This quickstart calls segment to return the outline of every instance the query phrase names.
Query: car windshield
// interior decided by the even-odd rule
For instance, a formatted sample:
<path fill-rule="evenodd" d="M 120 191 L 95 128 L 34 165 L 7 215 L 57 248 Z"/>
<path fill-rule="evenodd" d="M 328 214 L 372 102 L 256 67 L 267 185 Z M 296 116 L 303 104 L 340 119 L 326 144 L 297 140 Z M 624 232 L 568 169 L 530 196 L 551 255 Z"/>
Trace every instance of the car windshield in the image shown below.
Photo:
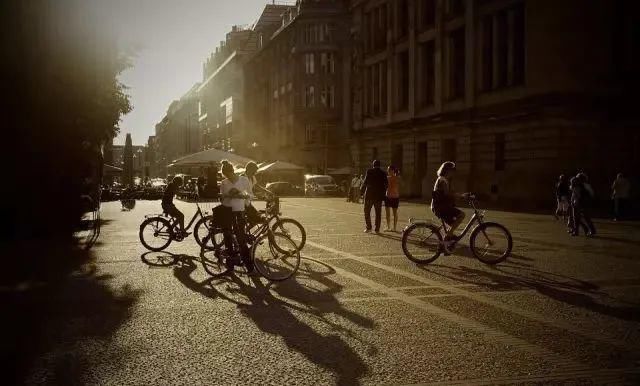
<path fill-rule="evenodd" d="M 334 184 L 333 178 L 329 176 L 323 176 L 319 177 L 315 177 L 310 179 L 309 182 L 316 183 L 322 185 L 327 185 Z"/>

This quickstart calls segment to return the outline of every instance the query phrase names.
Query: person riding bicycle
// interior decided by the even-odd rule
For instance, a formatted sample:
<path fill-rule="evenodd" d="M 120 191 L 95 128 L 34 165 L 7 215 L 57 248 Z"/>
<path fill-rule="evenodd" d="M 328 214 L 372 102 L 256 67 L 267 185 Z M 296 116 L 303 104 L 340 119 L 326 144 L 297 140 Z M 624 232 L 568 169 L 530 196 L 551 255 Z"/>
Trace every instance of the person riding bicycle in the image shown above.
<path fill-rule="evenodd" d="M 162 208 L 164 213 L 166 213 L 177 220 L 180 228 L 181 234 L 183 238 L 190 234 L 186 231 L 184 225 L 184 215 L 181 211 L 177 209 L 173 202 L 174 197 L 183 183 L 183 179 L 179 176 L 173 178 L 172 183 L 169 183 L 163 195 L 162 200 Z"/>
<path fill-rule="evenodd" d="M 221 166 L 221 172 L 226 179 L 221 182 L 221 192 L 222 204 L 226 210 L 226 221 L 223 221 L 223 231 L 225 247 L 229 252 L 233 251 L 233 235 L 235 235 L 239 249 L 240 255 L 249 273 L 253 272 L 254 268 L 250 256 L 250 252 L 247 243 L 245 231 L 246 227 L 245 210 L 248 200 L 251 196 L 250 192 L 251 186 L 249 179 L 245 176 L 239 176 L 235 174 L 234 167 L 227 161 L 222 161 Z M 233 265 L 233 260 L 229 259 L 228 264 Z"/>
<path fill-rule="evenodd" d="M 450 161 L 446 161 L 440 167 L 437 172 L 437 177 L 432 194 L 431 209 L 434 214 L 448 225 L 449 229 L 447 230 L 444 244 L 445 252 L 450 253 L 453 246 L 457 242 L 457 237 L 454 232 L 464 220 L 465 214 L 459 209 L 455 207 L 455 197 L 458 196 L 464 197 L 466 195 L 457 195 L 452 192 L 450 185 L 456 169 L 455 163 Z"/>

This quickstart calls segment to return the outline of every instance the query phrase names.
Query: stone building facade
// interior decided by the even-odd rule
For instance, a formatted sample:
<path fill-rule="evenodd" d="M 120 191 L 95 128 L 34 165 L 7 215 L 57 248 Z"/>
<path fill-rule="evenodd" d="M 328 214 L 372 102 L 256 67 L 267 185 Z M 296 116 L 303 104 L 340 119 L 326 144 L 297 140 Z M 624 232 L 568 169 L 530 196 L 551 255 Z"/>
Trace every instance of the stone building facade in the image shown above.
<path fill-rule="evenodd" d="M 344 58 L 350 54 L 348 34 L 349 26 L 348 10 L 344 2 L 327 0 L 311 1 L 303 0 L 292 6 L 277 9 L 278 19 L 270 18 L 268 22 L 258 21 L 254 29 L 258 37 L 258 50 L 244 66 L 247 128 L 256 145 L 255 158 L 286 161 L 306 167 L 308 172 L 324 172 L 326 168 L 345 166 L 351 162 L 347 142 L 349 127 L 348 100 L 349 80 L 346 75 Z M 263 16 L 274 14 L 268 5 Z"/>
<path fill-rule="evenodd" d="M 201 150 L 202 144 L 202 136 L 198 120 L 198 96 L 197 91 L 200 84 L 197 83 L 186 93 L 178 100 L 174 100 L 170 105 L 165 116 L 155 127 L 155 137 L 154 141 L 155 155 L 155 173 L 160 176 L 165 176 L 167 173 L 167 166 L 174 160 L 183 156 L 194 153 Z"/>
<path fill-rule="evenodd" d="M 553 184 L 560 173 L 587 172 L 602 195 L 607 196 L 610 182 L 618 171 L 631 171 L 630 165 L 638 165 L 639 140 L 638 119 L 631 114 L 629 85 L 637 82 L 637 76 L 631 69 L 639 63 L 632 53 L 633 29 L 629 12 L 633 2 L 524 0 L 351 0 L 353 51 L 350 76 L 353 84 L 351 149 L 355 166 L 364 170 L 374 158 L 386 165 L 395 164 L 403 171 L 402 195 L 429 197 L 437 169 L 443 160 L 457 161 L 456 191 L 473 191 L 505 205 L 531 207 L 553 199 Z"/>

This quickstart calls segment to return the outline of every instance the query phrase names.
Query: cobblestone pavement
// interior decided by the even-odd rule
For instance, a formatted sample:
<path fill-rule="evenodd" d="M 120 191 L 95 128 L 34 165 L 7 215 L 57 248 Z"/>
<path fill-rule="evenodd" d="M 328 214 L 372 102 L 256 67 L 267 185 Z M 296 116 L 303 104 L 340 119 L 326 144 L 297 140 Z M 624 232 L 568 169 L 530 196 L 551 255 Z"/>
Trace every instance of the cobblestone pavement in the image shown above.
<path fill-rule="evenodd" d="M 507 225 L 514 237 L 514 255 L 498 267 L 489 267 L 471 257 L 465 244 L 451 256 L 442 256 L 431 265 L 417 266 L 402 255 L 399 233 L 363 234 L 362 206 L 334 198 L 286 198 L 282 204 L 283 215 L 297 219 L 306 227 L 308 238 L 300 271 L 295 278 L 277 285 L 239 273 L 224 279 L 210 279 L 199 264 L 199 250 L 193 238 L 169 246 L 168 251 L 178 256 L 176 264 L 166 267 L 151 267 L 140 258 L 153 258 L 138 241 L 138 226 L 145 214 L 158 212 L 159 202 L 139 201 L 133 211 L 121 212 L 119 203 L 103 203 L 102 214 L 105 221 L 98 244 L 93 248 L 95 273 L 114 294 L 136 294 L 122 312 L 122 321 L 107 334 L 84 334 L 83 329 L 108 319 L 109 308 L 100 309 L 90 316 L 66 317 L 59 334 L 75 336 L 40 357 L 30 370 L 29 382 L 36 383 L 55 374 L 63 356 L 67 366 L 82 366 L 77 382 L 94 384 L 257 384 L 261 385 L 334 384 L 637 384 L 640 380 L 640 224 L 598 221 L 599 235 L 593 239 L 568 237 L 563 226 L 548 216 L 488 211 L 487 218 Z M 424 205 L 402 203 L 400 208 L 401 226 L 410 217 L 429 217 Z M 93 293 L 77 293 L 77 307 L 87 307 L 95 301 Z M 178 202 L 188 218 L 195 212 L 195 204 Z"/>

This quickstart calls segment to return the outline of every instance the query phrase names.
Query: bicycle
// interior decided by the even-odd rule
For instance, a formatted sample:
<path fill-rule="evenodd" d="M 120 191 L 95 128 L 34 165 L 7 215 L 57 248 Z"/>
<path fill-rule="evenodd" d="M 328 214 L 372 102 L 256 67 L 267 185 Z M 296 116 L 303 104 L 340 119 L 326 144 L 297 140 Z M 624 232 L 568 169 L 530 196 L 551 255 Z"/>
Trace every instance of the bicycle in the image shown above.
<path fill-rule="evenodd" d="M 174 241 L 181 242 L 185 238 L 182 233 L 177 219 L 164 212 L 161 214 L 156 214 L 146 215 L 144 221 L 140 224 L 139 237 L 141 242 L 146 249 L 153 251 L 160 251 L 166 248 Z M 197 210 L 185 228 L 187 232 L 195 222 L 194 229 L 198 230 L 201 224 L 211 220 L 211 216 L 209 216 L 207 211 L 203 211 L 200 205 L 200 202 L 196 201 Z M 194 237 L 198 245 L 202 246 L 203 241 L 196 231 Z"/>
<path fill-rule="evenodd" d="M 269 220 L 275 216 L 278 211 L 277 199 L 268 201 L 262 222 L 251 231 L 247 231 L 246 238 L 250 248 L 250 258 L 257 271 L 264 277 L 272 281 L 282 281 L 288 279 L 296 273 L 299 267 L 301 258 L 297 244 L 288 236 L 279 232 L 274 232 Z M 205 271 L 214 277 L 226 275 L 233 270 L 233 262 L 238 261 L 240 257 L 237 239 L 233 237 L 233 250 L 229 251 L 225 248 L 221 232 L 217 232 L 206 235 L 200 254 L 202 264 Z M 209 247 L 210 239 L 214 239 L 210 244 L 214 247 Z"/>
<path fill-rule="evenodd" d="M 298 251 L 302 250 L 306 243 L 306 230 L 298 221 L 291 218 L 281 218 L 280 203 L 279 197 L 274 195 L 267 200 L 267 210 L 258 211 L 261 219 L 257 222 L 251 224 L 247 222 L 246 234 L 254 234 L 265 221 L 269 224 L 273 232 L 281 233 L 289 237 L 296 243 L 296 247 Z M 210 249 L 215 249 L 221 243 L 222 237 L 222 229 L 215 226 L 213 216 L 208 216 L 206 222 L 198 223 L 195 228 L 195 234 L 196 238 L 201 237 L 203 231 L 209 234 L 213 231 L 214 235 L 209 239 L 207 243 L 200 243 L 198 244 Z M 201 227 L 207 228 L 205 230 L 199 228 Z"/>
<path fill-rule="evenodd" d="M 452 241 L 451 250 L 468 233 L 475 224 L 469 238 L 469 246 L 474 257 L 486 264 L 494 265 L 503 261 L 510 255 L 513 244 L 512 236 L 507 228 L 500 224 L 493 222 L 484 222 L 485 213 L 479 211 L 476 205 L 476 197 L 472 194 L 464 195 L 473 209 L 473 215 L 461 233 Z M 441 225 L 437 226 L 427 221 L 415 221 L 410 218 L 410 224 L 403 230 L 402 247 L 404 254 L 412 261 L 419 264 L 426 264 L 435 261 L 443 252 L 447 255 L 443 239 L 447 232 L 447 225 L 441 220 Z M 484 251 L 480 246 L 484 243 Z"/>

